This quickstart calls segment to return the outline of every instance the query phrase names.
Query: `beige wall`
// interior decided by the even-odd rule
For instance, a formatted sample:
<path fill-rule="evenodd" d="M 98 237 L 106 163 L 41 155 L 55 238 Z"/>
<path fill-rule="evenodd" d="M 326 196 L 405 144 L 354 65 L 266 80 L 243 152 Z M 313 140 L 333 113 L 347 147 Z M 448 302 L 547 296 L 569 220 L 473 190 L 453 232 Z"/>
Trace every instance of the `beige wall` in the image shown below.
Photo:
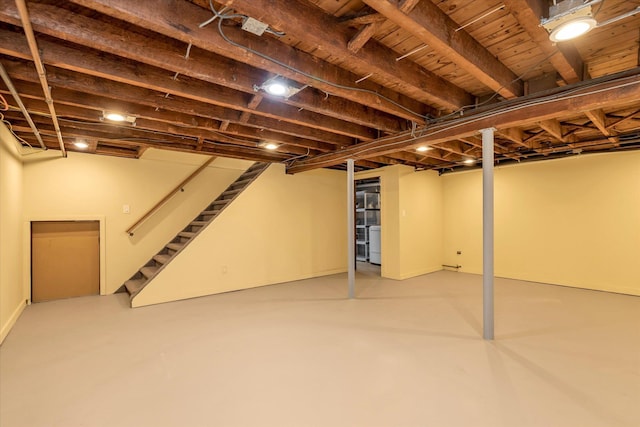
<path fill-rule="evenodd" d="M 640 295 L 640 152 L 633 152 L 578 156 L 560 160 L 532 163 L 500 168 L 495 170 L 495 271 L 497 276 L 586 288 Z M 444 229 L 445 233 L 444 258 L 447 263 L 461 263 L 463 272 L 482 273 L 482 204 L 481 171 L 444 175 Z M 461 250 L 463 255 L 456 255 L 456 250 Z"/>
<path fill-rule="evenodd" d="M 400 278 L 403 279 L 437 271 L 442 269 L 443 236 L 442 225 L 443 220 L 442 211 L 443 196 L 441 179 L 436 171 L 422 171 L 402 175 L 399 180 L 400 196 L 399 210 L 400 248 L 399 254 L 400 264 Z"/>
<path fill-rule="evenodd" d="M 23 290 L 22 259 L 22 202 L 23 180 L 22 163 L 16 142 L 3 123 L 0 122 L 0 343 L 4 340 L 24 308 L 26 297 Z"/>
<path fill-rule="evenodd" d="M 25 158 L 24 175 L 24 222 L 41 220 L 88 219 L 100 219 L 102 228 L 103 262 L 103 293 L 113 293 L 135 272 L 252 163 L 246 161 L 227 159 L 217 159 L 150 219 L 136 231 L 132 238 L 125 232 L 135 221 L 206 160 L 206 156 L 148 149 L 140 159 L 127 159 L 70 152 L 68 158 L 62 158 L 57 150 Z M 123 213 L 123 205 L 130 205 L 130 214 Z"/>
<path fill-rule="evenodd" d="M 133 300 L 133 306 L 139 306 L 319 276 L 347 271 L 346 214 L 346 181 L 344 171 L 319 170 L 286 176 L 283 165 L 273 164 L 230 205 L 146 287 Z"/>
<path fill-rule="evenodd" d="M 381 191 L 381 277 L 399 280 L 442 269 L 442 248 L 443 244 L 442 223 L 442 183 L 437 173 L 432 171 L 415 172 L 413 167 L 395 165 L 375 170 L 357 173 L 355 179 L 380 177 Z"/>

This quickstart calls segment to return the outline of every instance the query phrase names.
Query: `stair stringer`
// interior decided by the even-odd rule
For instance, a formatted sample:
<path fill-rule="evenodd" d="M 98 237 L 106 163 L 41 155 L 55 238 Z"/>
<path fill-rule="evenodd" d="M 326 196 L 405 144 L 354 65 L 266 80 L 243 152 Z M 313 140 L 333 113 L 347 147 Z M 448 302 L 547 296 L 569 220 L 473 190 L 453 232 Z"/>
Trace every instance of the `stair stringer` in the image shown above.
<path fill-rule="evenodd" d="M 287 176 L 281 164 L 273 164 L 190 245 L 147 287 L 132 302 L 132 306 L 137 307 L 293 281 L 345 272 L 347 268 L 346 204 L 346 189 L 344 185 L 344 172 L 322 169 Z"/>
<path fill-rule="evenodd" d="M 266 170 L 269 164 L 261 163 L 254 163 L 248 168 L 235 180 L 212 202 L 178 233 L 155 255 L 146 262 L 124 285 L 130 296 L 132 307 L 134 298 L 147 286 L 151 283 L 160 272 L 168 265 L 205 229 L 245 190 L 256 179 Z M 199 222 L 204 217 L 209 219 Z M 193 231 L 193 227 L 197 227 L 197 231 Z"/>

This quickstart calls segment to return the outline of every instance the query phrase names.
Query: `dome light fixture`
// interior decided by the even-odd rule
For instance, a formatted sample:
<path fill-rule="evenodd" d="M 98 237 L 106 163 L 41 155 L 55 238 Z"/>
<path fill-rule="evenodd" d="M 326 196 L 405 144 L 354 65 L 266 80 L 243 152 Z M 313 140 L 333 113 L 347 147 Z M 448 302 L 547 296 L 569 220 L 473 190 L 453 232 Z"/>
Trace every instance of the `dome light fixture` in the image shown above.
<path fill-rule="evenodd" d="M 431 147 L 427 146 L 420 146 L 416 148 L 416 151 L 421 152 L 425 152 L 431 150 Z"/>
<path fill-rule="evenodd" d="M 271 141 L 264 141 L 259 144 L 259 147 L 272 151 L 276 150 L 281 145 Z"/>
<path fill-rule="evenodd" d="M 82 139 L 78 139 L 73 143 L 75 147 L 81 149 L 85 149 L 89 147 L 89 145 L 86 141 Z"/>
<path fill-rule="evenodd" d="M 113 111 L 103 111 L 102 119 L 115 122 L 126 122 L 132 125 L 135 125 L 136 117 Z"/>
<path fill-rule="evenodd" d="M 549 35 L 550 40 L 554 42 L 561 42 L 573 39 L 583 35 L 590 31 L 597 26 L 596 20 L 588 16 L 583 16 L 566 21 L 556 27 Z"/>
<path fill-rule="evenodd" d="M 541 19 L 541 24 L 549 33 L 550 40 L 555 43 L 562 42 L 574 39 L 585 34 L 597 26 L 597 22 L 594 18 L 591 8 L 593 4 L 599 3 L 603 0 L 591 0 L 587 1 L 581 0 L 565 0 L 554 3 L 549 9 L 549 17 Z"/>
<path fill-rule="evenodd" d="M 275 80 L 266 85 L 263 85 L 263 89 L 268 93 L 272 95 L 279 96 L 284 96 L 287 94 L 289 87 L 287 86 L 283 83 L 279 81 Z"/>
<path fill-rule="evenodd" d="M 260 85 L 254 85 L 254 91 L 257 92 L 261 90 L 271 95 L 287 99 L 296 94 L 307 87 L 307 85 L 301 87 L 297 87 L 294 82 L 289 81 L 289 80 L 279 76 L 276 76 L 269 79 Z"/>

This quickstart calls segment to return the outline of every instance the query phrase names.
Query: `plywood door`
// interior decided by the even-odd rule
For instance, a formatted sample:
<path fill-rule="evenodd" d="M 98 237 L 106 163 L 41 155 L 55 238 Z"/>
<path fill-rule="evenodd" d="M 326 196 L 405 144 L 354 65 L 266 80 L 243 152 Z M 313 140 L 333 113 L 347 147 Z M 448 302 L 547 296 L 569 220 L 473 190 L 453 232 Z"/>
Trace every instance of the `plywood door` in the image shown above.
<path fill-rule="evenodd" d="M 42 222 L 32 222 L 32 301 L 37 302 L 65 298 L 99 294 L 99 221 L 44 221 Z"/>

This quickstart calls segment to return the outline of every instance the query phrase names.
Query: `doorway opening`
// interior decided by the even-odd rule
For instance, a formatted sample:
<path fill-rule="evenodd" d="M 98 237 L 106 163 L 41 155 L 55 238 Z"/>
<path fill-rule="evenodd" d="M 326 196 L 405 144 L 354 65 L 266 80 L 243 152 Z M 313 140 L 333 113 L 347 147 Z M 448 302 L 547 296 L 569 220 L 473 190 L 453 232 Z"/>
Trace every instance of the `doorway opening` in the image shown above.
<path fill-rule="evenodd" d="M 100 291 L 100 228 L 99 221 L 32 221 L 31 226 L 31 290 L 32 302 L 38 302 L 89 295 L 98 295 Z"/>
<path fill-rule="evenodd" d="M 355 181 L 355 203 L 356 265 L 359 272 L 380 276 L 380 272 L 382 260 L 381 255 L 381 206 L 380 177 L 358 180 Z"/>

